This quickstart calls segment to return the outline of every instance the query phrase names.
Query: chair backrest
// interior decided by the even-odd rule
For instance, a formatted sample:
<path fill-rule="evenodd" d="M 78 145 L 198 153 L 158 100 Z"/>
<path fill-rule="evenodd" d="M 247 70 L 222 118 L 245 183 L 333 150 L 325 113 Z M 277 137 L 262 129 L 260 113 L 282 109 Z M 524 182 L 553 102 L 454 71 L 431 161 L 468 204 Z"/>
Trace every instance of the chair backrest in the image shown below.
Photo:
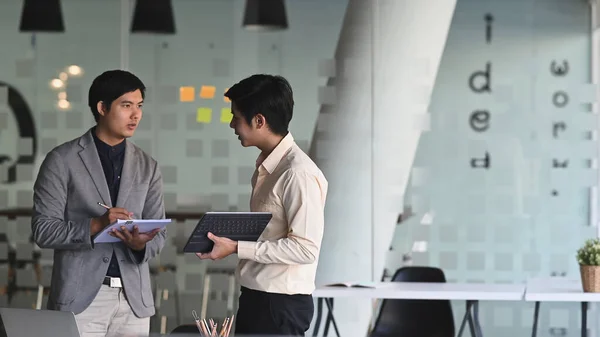
<path fill-rule="evenodd" d="M 372 337 L 452 337 L 455 333 L 454 320 L 450 300 L 405 300 L 387 299 L 382 301 L 380 311 L 370 335 Z M 446 282 L 445 275 L 441 269 L 432 267 L 411 266 L 398 269 L 392 278 L 392 282 Z"/>
<path fill-rule="evenodd" d="M 7 308 L 0 308 L 0 337 L 17 337 L 46 336 L 79 337 L 80 335 L 75 318 L 73 313 L 64 311 L 42 310 L 27 309 Z"/>

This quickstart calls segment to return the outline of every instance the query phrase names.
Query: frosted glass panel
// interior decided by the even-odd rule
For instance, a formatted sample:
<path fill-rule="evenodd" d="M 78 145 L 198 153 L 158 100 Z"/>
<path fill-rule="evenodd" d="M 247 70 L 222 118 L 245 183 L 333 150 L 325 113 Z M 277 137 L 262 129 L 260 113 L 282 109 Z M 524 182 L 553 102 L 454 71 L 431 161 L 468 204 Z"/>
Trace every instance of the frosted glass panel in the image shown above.
<path fill-rule="evenodd" d="M 430 105 L 431 130 L 422 134 L 415 160 L 408 201 L 419 215 L 429 211 L 435 215 L 431 221 L 426 254 L 413 254 L 413 262 L 441 267 L 449 279 L 458 282 L 521 283 L 530 278 L 555 275 L 578 278 L 580 273 L 574 253 L 584 240 L 595 235 L 589 216 L 590 188 L 597 185 L 597 170 L 590 164 L 597 156 L 597 142 L 588 135 L 596 129 L 597 119 L 586 102 L 594 101 L 590 79 L 589 7 L 584 3 L 545 1 L 506 1 L 487 2 L 464 0 L 458 2 Z M 493 331 L 492 335 L 528 335 L 533 317 L 529 302 L 507 306 L 486 302 L 482 307 L 484 331 Z M 562 311 L 554 304 L 543 304 L 553 314 L 541 316 L 540 334 L 548 333 L 550 328 L 563 328 L 568 336 L 578 336 L 579 319 L 565 319 L 569 315 L 578 316 L 576 304 Z M 399 226 L 393 244 L 403 254 L 411 254 L 405 233 L 410 233 L 410 240 L 416 241 L 423 225 L 417 221 L 408 221 Z M 455 303 L 455 310 L 464 312 L 464 303 Z M 516 317 L 523 317 L 523 324 L 516 324 Z M 422 171 L 428 172 L 426 180 L 422 178 Z M 391 270 L 398 266 L 388 263 Z M 565 311 L 567 316 L 555 314 Z"/>

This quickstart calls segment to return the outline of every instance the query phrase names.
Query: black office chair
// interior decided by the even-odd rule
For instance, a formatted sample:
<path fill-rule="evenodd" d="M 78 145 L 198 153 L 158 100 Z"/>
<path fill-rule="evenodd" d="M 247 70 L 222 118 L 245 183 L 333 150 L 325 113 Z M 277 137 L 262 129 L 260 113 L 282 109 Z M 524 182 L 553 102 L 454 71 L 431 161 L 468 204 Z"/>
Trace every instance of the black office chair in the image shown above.
<path fill-rule="evenodd" d="M 386 299 L 382 301 L 380 312 L 369 337 L 453 337 L 455 333 L 454 320 L 450 300 L 408 300 Z M 398 269 L 392 278 L 392 282 L 446 282 L 445 275 L 441 269 L 432 267 L 405 267 Z"/>
<path fill-rule="evenodd" d="M 194 324 L 187 324 L 183 325 L 177 326 L 174 330 L 173 329 L 169 335 L 181 334 L 185 334 L 190 336 L 194 335 L 198 335 L 199 333 L 198 327 Z"/>

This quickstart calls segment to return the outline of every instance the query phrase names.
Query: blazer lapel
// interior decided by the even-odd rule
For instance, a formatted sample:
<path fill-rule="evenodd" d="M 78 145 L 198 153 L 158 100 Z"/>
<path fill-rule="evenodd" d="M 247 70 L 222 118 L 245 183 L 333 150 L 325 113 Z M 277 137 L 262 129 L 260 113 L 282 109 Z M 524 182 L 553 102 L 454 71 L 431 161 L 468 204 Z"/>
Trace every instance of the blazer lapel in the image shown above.
<path fill-rule="evenodd" d="M 118 194 L 117 203 L 118 207 L 124 207 L 126 201 L 127 201 L 130 191 L 133 186 L 137 174 L 137 170 L 135 169 L 136 159 L 136 155 L 134 146 L 128 142 L 126 144 L 123 167 L 122 170 L 119 190 Z"/>
<path fill-rule="evenodd" d="M 81 137 L 79 144 L 84 148 L 78 153 L 91 178 L 96 187 L 102 201 L 106 205 L 111 206 L 111 201 L 110 194 L 100 159 L 92 137 L 91 131 L 90 131 Z"/>

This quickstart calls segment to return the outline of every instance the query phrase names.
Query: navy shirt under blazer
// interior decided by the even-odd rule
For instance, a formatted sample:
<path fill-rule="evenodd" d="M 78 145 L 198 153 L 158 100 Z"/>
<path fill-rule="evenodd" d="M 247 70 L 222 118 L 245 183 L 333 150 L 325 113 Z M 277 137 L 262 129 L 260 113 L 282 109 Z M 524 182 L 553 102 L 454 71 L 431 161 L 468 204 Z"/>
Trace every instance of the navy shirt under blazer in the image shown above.
<path fill-rule="evenodd" d="M 97 137 L 94 129 L 92 133 L 109 189 L 112 205 L 114 207 L 117 200 L 120 185 L 120 181 L 124 158 L 126 142 L 124 141 L 114 146 L 105 143 Z M 107 276 L 114 277 L 121 277 L 119 266 L 114 251 L 107 272 Z"/>

